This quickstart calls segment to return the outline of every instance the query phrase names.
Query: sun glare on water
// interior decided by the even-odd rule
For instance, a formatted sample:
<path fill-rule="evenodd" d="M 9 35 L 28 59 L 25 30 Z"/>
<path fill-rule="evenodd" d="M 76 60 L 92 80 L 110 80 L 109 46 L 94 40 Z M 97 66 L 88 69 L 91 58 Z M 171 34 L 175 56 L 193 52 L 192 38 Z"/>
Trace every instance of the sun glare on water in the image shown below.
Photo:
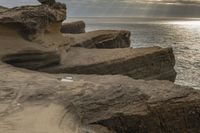
<path fill-rule="evenodd" d="M 170 21 L 166 23 L 170 24 L 174 24 L 183 25 L 188 25 L 197 26 L 199 29 L 200 24 L 200 20 L 195 20 L 197 21 L 193 20 L 188 20 L 184 21 Z"/>

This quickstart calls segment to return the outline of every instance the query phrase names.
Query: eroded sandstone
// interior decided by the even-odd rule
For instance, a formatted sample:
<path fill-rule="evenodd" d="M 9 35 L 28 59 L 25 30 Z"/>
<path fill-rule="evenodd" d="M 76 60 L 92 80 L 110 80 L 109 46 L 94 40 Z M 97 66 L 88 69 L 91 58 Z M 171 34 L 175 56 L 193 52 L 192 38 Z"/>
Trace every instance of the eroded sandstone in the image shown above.
<path fill-rule="evenodd" d="M 74 36 L 70 35 L 69 40 L 63 37 L 60 31 L 61 22 L 65 17 L 65 6 L 59 3 L 49 4 L 43 3 L 43 5 L 35 6 L 27 6 L 10 9 L 0 14 L 0 38 L 1 42 L 0 49 L 0 126 L 0 132 L 5 133 L 109 133 L 181 133 L 185 132 L 192 133 L 196 133 L 200 132 L 200 91 L 187 87 L 180 86 L 168 81 L 152 80 L 147 82 L 146 79 L 158 79 L 174 81 L 176 74 L 174 69 L 175 59 L 171 48 L 161 48 L 157 47 L 136 49 L 128 48 L 121 49 L 120 47 L 125 47 L 125 43 L 120 42 L 120 46 L 113 37 L 104 38 L 106 36 L 104 31 L 103 37 L 97 37 L 94 42 L 95 46 L 90 47 L 90 42 L 67 50 L 65 46 L 81 40 L 70 41 L 77 37 L 84 40 L 95 37 L 89 33 L 84 39 L 85 34 L 79 36 Z M 110 48 L 112 44 L 114 49 L 95 49 L 101 47 L 106 48 Z M 76 74 L 92 74 L 90 75 L 74 75 Z M 131 78 L 141 79 L 145 80 L 136 80 Z M 128 76 L 121 76 L 117 74 L 126 75 Z M 112 42 L 109 47 L 108 42 Z M 42 72 L 55 73 L 49 74 Z M 66 40 L 71 42 L 66 43 Z M 73 75 L 65 74 L 72 73 Z"/>
<path fill-rule="evenodd" d="M 179 86 L 167 81 L 152 81 L 134 80 L 130 78 L 122 76 L 104 76 L 68 75 L 53 75 L 17 69 L 1 64 L 0 69 L 5 71 L 0 71 L 1 76 L 0 79 L 1 84 L 0 93 L 0 119 L 1 117 L 0 125 L 1 131 L 8 133 L 43 132 L 53 131 L 55 133 L 75 133 L 94 132 L 91 130 L 96 130 L 96 133 L 104 133 L 104 131 L 111 133 L 133 133 L 143 133 L 147 132 L 152 133 L 160 133 L 164 132 L 168 133 L 173 132 L 185 132 L 192 133 L 200 131 L 199 125 L 200 119 L 199 115 L 200 113 L 200 92 L 191 88 Z M 61 82 L 60 79 L 67 76 L 72 78 L 74 82 Z"/>
<path fill-rule="evenodd" d="M 60 3 L 56 3 L 51 6 L 46 5 L 46 4 L 35 6 L 27 6 L 17 7 L 7 10 L 4 12 L 0 13 L 0 25 L 2 26 L 11 28 L 17 30 L 15 31 L 21 35 L 21 36 L 30 41 L 33 41 L 44 45 L 47 47 L 54 45 L 52 46 L 58 47 L 61 45 L 68 45 L 67 40 L 63 38 L 62 34 L 60 32 L 60 27 L 63 20 L 65 20 L 66 16 L 66 6 Z"/>

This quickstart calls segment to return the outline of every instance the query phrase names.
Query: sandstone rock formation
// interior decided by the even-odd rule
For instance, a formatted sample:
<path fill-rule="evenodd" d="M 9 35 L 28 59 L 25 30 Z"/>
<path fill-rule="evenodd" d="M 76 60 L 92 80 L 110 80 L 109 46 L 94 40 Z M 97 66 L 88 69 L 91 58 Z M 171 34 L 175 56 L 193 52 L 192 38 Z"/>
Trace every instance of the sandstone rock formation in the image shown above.
<path fill-rule="evenodd" d="M 94 49 L 98 48 L 116 48 L 114 40 L 121 40 L 113 36 L 121 33 L 110 32 L 105 40 L 105 31 L 94 34 L 89 33 L 76 36 L 68 35 L 64 38 L 60 32 L 61 23 L 65 18 L 65 6 L 59 3 L 51 5 L 45 4 L 38 6 L 27 6 L 10 9 L 4 12 L 0 13 L 0 78 L 0 132 L 5 133 L 134 133 L 181 133 L 185 132 L 190 133 L 196 133 L 200 132 L 200 91 L 187 87 L 178 86 L 171 82 L 157 80 L 145 81 L 147 79 L 162 79 L 174 81 L 176 74 L 174 69 L 175 59 L 171 48 L 161 48 L 157 47 L 136 49 L 128 48 L 124 48 L 126 43 L 116 43 L 118 49 Z M 94 39 L 96 35 L 101 40 L 95 41 L 95 46 L 83 45 L 74 45 L 78 47 L 65 48 L 70 44 L 76 44 L 71 38 L 78 38 L 84 40 L 90 40 L 89 36 Z M 130 34 L 126 31 L 123 36 L 128 39 Z M 77 74 L 94 74 L 92 75 L 75 75 Z M 117 75 L 117 74 L 127 75 L 131 77 Z M 43 72 L 56 73 L 54 74 L 48 74 Z M 144 80 L 136 80 L 129 77 Z M 108 42 L 112 42 L 110 47 Z M 72 73 L 72 75 L 65 73 Z"/>
<path fill-rule="evenodd" d="M 26 39 L 31 41 L 35 41 L 35 42 L 44 44 L 47 46 L 54 45 L 57 47 L 64 44 L 67 45 L 66 38 L 65 40 L 60 32 L 60 26 L 63 20 L 65 20 L 66 16 L 66 7 L 61 4 L 57 3 L 53 5 L 55 6 L 42 5 L 36 6 L 25 6 L 13 8 L 4 12 L 0 13 L 0 25 L 6 26 L 16 30 L 18 32 Z"/>
<path fill-rule="evenodd" d="M 85 33 L 85 22 L 83 21 L 75 21 L 77 22 L 73 22 L 63 23 L 60 31 L 63 33 L 77 34 L 84 33 Z"/>
<path fill-rule="evenodd" d="M 39 70 L 51 73 L 62 73 L 83 74 L 96 74 L 105 75 L 109 74 L 114 75 L 118 74 L 125 75 L 129 76 L 135 79 L 148 79 L 146 80 L 154 79 L 167 80 L 174 81 L 176 77 L 176 73 L 174 69 L 175 59 L 171 48 L 167 48 L 163 49 L 159 47 L 154 47 L 150 48 L 143 48 L 133 49 L 129 48 L 119 49 L 93 49 L 93 50 L 82 48 L 71 48 L 69 52 L 65 56 L 62 60 L 61 64 L 57 66 L 41 69 Z"/>
<path fill-rule="evenodd" d="M 114 48 L 121 48 L 130 47 L 130 37 L 131 33 L 129 31 L 125 31 L 107 30 L 97 30 L 99 31 L 94 31 L 83 34 L 74 35 L 66 34 L 65 35 L 66 38 L 71 38 L 71 45 L 75 47 L 96 48 L 109 48 L 107 49 Z"/>
<path fill-rule="evenodd" d="M 105 133 L 101 130 L 107 131 L 109 133 L 113 132 L 118 133 L 147 133 L 145 132 L 154 133 L 172 132 L 176 133 L 181 132 L 195 133 L 200 131 L 199 123 L 200 119 L 199 115 L 200 111 L 200 92 L 187 87 L 182 87 L 167 81 L 152 81 L 134 80 L 127 77 L 119 76 L 105 76 L 65 75 L 52 75 L 24 70 L 15 69 L 6 65 L 1 64 L 0 69 L 5 71 L 0 71 L 0 81 L 1 85 L 0 90 L 0 128 L 2 132 L 11 133 L 43 132 L 64 133 L 80 133 L 89 132 L 93 133 L 92 130 L 96 130 L 96 133 Z M 60 79 L 66 76 L 72 76 L 74 81 L 75 82 L 61 82 Z"/>
<path fill-rule="evenodd" d="M 84 74 L 98 74 L 102 75 L 113 74 L 111 75 L 119 74 L 126 75 L 136 79 L 146 79 L 148 80 L 153 79 L 157 79 L 174 81 L 176 77 L 176 73 L 174 69 L 175 61 L 172 49 L 164 49 L 156 47 L 152 48 L 134 49 L 130 48 L 120 49 L 88 49 L 84 48 L 72 47 L 67 53 L 64 48 L 63 51 L 57 50 L 53 47 L 46 47 L 37 43 L 24 40 L 21 36 L 17 34 L 16 30 L 13 30 L 12 28 L 0 26 L 1 28 L 0 35 L 1 43 L 4 45 L 0 45 L 0 49 L 5 49 L 0 52 L 0 57 L 2 57 L 3 61 L 18 67 L 28 68 L 29 69 L 52 73 L 68 73 L 77 74 L 75 73 Z M 32 54 L 26 53 L 27 50 L 32 52 Z M 54 54 L 48 54 L 52 52 Z"/>

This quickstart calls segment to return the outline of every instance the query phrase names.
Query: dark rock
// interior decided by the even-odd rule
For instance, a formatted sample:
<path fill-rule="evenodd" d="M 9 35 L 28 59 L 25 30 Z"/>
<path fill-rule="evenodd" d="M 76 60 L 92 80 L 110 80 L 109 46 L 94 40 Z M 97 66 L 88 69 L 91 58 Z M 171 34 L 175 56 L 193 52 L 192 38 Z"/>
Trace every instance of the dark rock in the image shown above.
<path fill-rule="evenodd" d="M 57 1 L 54 5 L 53 3 L 53 8 L 56 9 L 67 9 L 66 4 L 58 2 Z"/>
<path fill-rule="evenodd" d="M 58 53 L 54 52 L 44 52 L 36 50 L 27 50 L 14 54 L 12 54 L 4 56 L 2 59 L 3 62 L 13 65 L 13 66 L 25 68 L 33 70 L 41 69 L 45 67 L 51 67 L 60 64 L 60 55 Z"/>
<path fill-rule="evenodd" d="M 170 48 L 151 47 L 153 48 L 142 48 L 134 49 L 130 48 L 118 49 L 95 49 L 75 48 L 71 48 L 65 56 L 63 57 L 61 65 L 53 67 L 41 69 L 38 71 L 42 71 L 50 73 L 61 73 L 82 74 L 88 74 L 111 75 L 115 75 L 120 74 L 129 76 L 135 79 L 144 79 L 149 80 L 153 79 L 166 80 L 174 81 L 176 77 L 176 73 L 174 69 L 175 61 L 173 50 Z"/>
<path fill-rule="evenodd" d="M 85 33 L 85 22 L 81 21 L 77 21 L 75 22 L 63 23 L 61 28 L 61 32 L 64 33 L 76 34 Z"/>
<path fill-rule="evenodd" d="M 56 1 L 54 0 L 38 0 L 38 2 L 40 2 L 42 4 L 52 5 L 56 3 Z"/>
<path fill-rule="evenodd" d="M 130 42 L 131 44 L 130 37 L 131 33 L 129 31 L 125 31 L 109 30 L 100 30 L 98 31 L 94 31 L 82 34 L 75 35 L 65 34 L 66 39 L 67 38 L 71 38 L 71 40 L 75 40 L 71 42 L 71 46 L 77 47 L 94 48 L 102 48 L 100 49 L 107 48 L 121 48 L 130 47 Z"/>

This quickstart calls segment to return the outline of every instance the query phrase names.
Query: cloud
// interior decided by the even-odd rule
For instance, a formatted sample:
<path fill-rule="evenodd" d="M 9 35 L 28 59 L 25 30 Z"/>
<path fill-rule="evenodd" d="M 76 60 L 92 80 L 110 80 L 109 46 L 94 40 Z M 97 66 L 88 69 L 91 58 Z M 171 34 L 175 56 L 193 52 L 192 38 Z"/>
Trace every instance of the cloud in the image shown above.
<path fill-rule="evenodd" d="M 66 3 L 68 8 L 68 16 L 93 16 L 95 17 L 100 16 L 125 17 L 200 17 L 200 0 L 56 0 L 58 1 Z M 17 0 L 13 2 L 15 0 L 0 0 L 0 5 L 11 7 L 15 6 L 31 4 L 38 4 L 37 0 Z"/>
<path fill-rule="evenodd" d="M 131 17 L 182 17 L 200 17 L 199 13 L 200 11 L 200 0 L 67 0 L 68 5 L 69 9 L 69 13 L 68 11 L 69 16 L 121 16 L 126 17 L 124 16 Z"/>
<path fill-rule="evenodd" d="M 169 5 L 167 4 L 180 5 L 195 5 L 200 4 L 200 0 L 144 0 L 142 1 L 136 0 L 136 2 L 148 3 L 159 4 L 166 4 Z M 131 0 L 125 0 L 126 2 L 131 3 Z"/>
<path fill-rule="evenodd" d="M 60 1 L 64 1 L 76 3 L 112 3 L 116 2 L 121 3 L 127 3 L 131 4 L 138 3 L 149 4 L 147 3 L 166 4 L 200 4 L 200 0 L 62 0 Z"/>

